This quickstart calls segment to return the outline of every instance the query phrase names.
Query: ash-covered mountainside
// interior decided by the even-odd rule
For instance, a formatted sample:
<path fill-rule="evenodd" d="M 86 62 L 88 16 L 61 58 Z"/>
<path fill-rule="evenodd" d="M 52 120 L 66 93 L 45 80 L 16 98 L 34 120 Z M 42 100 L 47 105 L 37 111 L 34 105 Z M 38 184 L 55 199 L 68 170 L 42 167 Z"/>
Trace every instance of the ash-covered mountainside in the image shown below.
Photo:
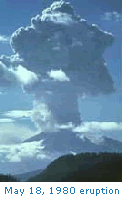
<path fill-rule="evenodd" d="M 96 144 L 92 142 L 86 137 L 85 136 L 81 137 L 80 138 L 80 134 L 78 132 L 74 132 L 66 130 L 63 130 L 59 132 L 53 132 L 49 133 L 49 132 L 44 133 L 44 132 L 38 134 L 22 142 L 31 142 L 43 140 L 42 145 L 46 146 L 45 147 L 45 150 L 49 152 L 63 152 L 67 153 L 72 151 L 77 153 L 84 152 L 122 152 L 122 142 L 115 140 L 104 136 L 102 137 L 103 141 L 98 144 Z"/>

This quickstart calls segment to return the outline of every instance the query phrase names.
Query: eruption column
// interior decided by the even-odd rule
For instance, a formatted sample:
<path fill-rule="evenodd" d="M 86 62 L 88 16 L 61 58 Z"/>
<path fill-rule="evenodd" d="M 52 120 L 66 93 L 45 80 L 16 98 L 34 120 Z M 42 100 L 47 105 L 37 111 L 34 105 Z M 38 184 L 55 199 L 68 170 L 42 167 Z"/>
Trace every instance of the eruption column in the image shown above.
<path fill-rule="evenodd" d="M 102 56 L 106 48 L 113 44 L 114 39 L 113 34 L 100 30 L 96 24 L 89 25 L 87 21 L 74 14 L 73 8 L 69 2 L 61 1 L 57 1 L 52 3 L 50 7 L 43 10 L 41 15 L 31 18 L 31 26 L 23 27 L 20 28 L 13 33 L 11 37 L 11 46 L 15 55 L 8 60 L 13 67 L 14 68 L 18 67 L 17 63 L 22 65 L 22 66 L 38 75 L 38 82 L 22 85 L 26 92 L 30 92 L 35 95 L 36 101 L 40 101 L 40 104 L 46 105 L 46 109 L 52 113 L 46 118 L 44 115 L 46 115 L 44 111 L 40 109 L 40 118 L 35 116 L 33 119 L 37 123 L 45 122 L 46 126 L 46 119 L 49 121 L 49 116 L 50 116 L 50 121 L 54 121 L 59 124 L 64 124 L 72 121 L 76 125 L 80 125 L 80 115 L 78 109 L 78 102 L 77 104 L 78 95 L 81 95 L 85 93 L 92 96 L 103 94 L 107 95 L 113 93 L 115 90 L 112 78 L 107 68 L 107 65 Z M 1 60 L 5 65 L 6 60 L 4 56 Z M 44 97 L 42 102 L 42 96 Z M 15 60 L 11 58 L 16 58 Z"/>

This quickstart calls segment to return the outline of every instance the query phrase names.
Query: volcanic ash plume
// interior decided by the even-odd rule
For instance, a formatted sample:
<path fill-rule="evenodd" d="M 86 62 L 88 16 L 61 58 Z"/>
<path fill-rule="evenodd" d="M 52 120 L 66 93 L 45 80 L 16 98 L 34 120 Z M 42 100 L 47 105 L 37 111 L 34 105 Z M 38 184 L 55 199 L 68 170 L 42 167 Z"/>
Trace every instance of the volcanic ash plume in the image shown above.
<path fill-rule="evenodd" d="M 112 34 L 101 30 L 95 24 L 89 25 L 86 20 L 80 18 L 80 16 L 75 15 L 72 7 L 69 2 L 60 1 L 58 2 L 53 2 L 50 7 L 43 10 L 41 15 L 31 18 L 31 25 L 25 28 L 21 27 L 12 34 L 11 39 L 11 46 L 14 52 L 14 56 L 19 56 L 18 60 L 14 62 L 12 61 L 14 68 L 17 67 L 17 62 L 28 70 L 38 74 L 38 81 L 31 85 L 24 85 L 24 90 L 35 94 L 36 102 L 36 107 L 38 103 L 43 104 L 50 113 L 48 116 L 48 121 L 51 120 L 58 124 L 64 124 L 72 122 L 76 125 L 81 123 L 77 100 L 78 96 L 83 94 L 90 95 L 111 94 L 114 90 L 113 81 L 107 69 L 107 65 L 102 55 L 106 48 L 112 46 L 114 39 Z M 37 124 L 46 123 L 47 118 L 42 114 L 42 110 L 38 110 L 38 118 L 36 115 L 35 120 Z M 32 120 L 34 121 L 35 112 Z"/>

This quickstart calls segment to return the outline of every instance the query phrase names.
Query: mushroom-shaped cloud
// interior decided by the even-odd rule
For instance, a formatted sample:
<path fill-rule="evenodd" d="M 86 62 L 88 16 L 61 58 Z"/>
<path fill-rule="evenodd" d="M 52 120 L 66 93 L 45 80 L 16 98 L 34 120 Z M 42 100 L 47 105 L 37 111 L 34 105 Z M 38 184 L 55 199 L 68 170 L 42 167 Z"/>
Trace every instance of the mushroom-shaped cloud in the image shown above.
<path fill-rule="evenodd" d="M 80 116 L 77 104 L 77 96 L 85 93 L 89 95 L 110 94 L 115 91 L 113 81 L 109 72 L 105 61 L 102 56 L 106 48 L 111 46 L 114 42 L 114 38 L 112 34 L 105 31 L 100 30 L 98 26 L 94 24 L 90 25 L 85 20 L 74 14 L 73 8 L 69 2 L 61 1 L 55 1 L 50 7 L 43 10 L 41 14 L 31 19 L 31 25 L 27 27 L 21 27 L 12 34 L 11 39 L 11 46 L 15 54 L 20 56 L 22 66 L 35 73 L 40 74 L 40 78 L 31 89 L 31 92 L 34 92 L 37 99 L 41 101 L 40 97 L 42 93 L 45 98 L 45 104 L 47 104 L 52 116 L 59 123 L 73 122 L 76 124 L 80 124 Z M 26 84 L 25 90 L 29 89 Z"/>

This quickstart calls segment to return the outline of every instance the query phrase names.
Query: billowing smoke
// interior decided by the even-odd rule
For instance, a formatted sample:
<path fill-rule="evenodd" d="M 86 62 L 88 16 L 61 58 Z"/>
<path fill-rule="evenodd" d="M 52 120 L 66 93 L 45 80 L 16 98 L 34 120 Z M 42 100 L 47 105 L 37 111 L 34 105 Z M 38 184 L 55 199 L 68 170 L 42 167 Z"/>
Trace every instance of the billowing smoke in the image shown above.
<path fill-rule="evenodd" d="M 47 121 L 51 121 L 60 125 L 63 124 L 73 123 L 78 126 L 81 122 L 80 114 L 78 108 L 78 104 L 77 100 L 79 95 L 108 95 L 115 91 L 111 75 L 107 69 L 107 65 L 102 55 L 107 47 L 110 47 L 114 41 L 113 34 L 100 30 L 96 24 L 89 25 L 86 20 L 80 18 L 80 16 L 75 15 L 72 7 L 69 2 L 61 1 L 56 1 L 48 8 L 42 11 L 42 13 L 31 19 L 31 25 L 27 27 L 21 27 L 12 34 L 11 39 L 11 45 L 14 55 L 8 60 L 4 57 L 0 59 L 7 66 L 9 62 L 15 69 L 20 65 L 38 75 L 38 81 L 30 85 L 25 84 L 23 89 L 27 92 L 34 93 L 36 100 L 34 106 L 35 111 L 32 118 L 40 126 L 45 123 L 46 127 Z M 46 118 L 42 108 L 42 107 L 46 108 Z M 39 106 L 41 110 L 37 109 Z"/>

